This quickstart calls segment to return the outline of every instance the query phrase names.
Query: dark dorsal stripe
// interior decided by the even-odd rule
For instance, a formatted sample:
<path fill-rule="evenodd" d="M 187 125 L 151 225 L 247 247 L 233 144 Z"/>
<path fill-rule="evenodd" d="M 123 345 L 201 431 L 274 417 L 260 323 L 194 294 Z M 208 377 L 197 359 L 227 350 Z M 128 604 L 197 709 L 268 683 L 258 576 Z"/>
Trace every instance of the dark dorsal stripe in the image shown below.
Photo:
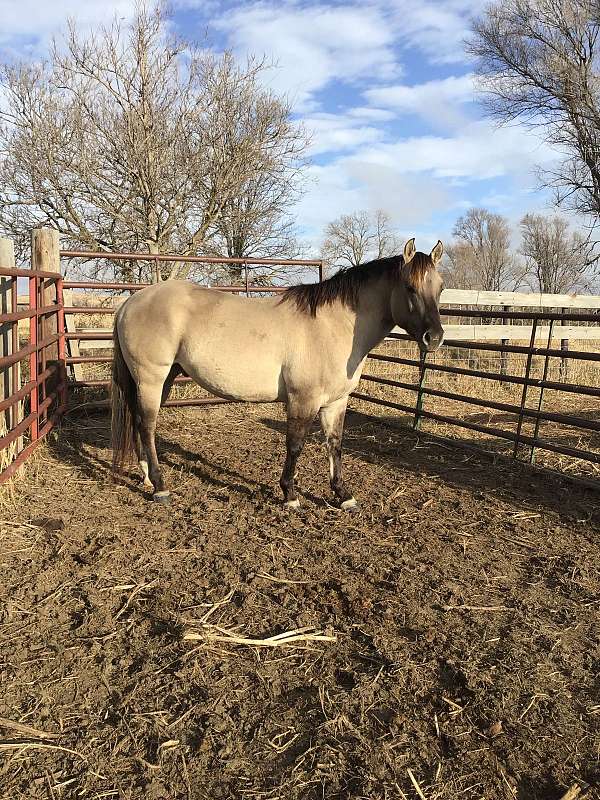
<path fill-rule="evenodd" d="M 354 310 L 357 308 L 360 289 L 371 281 L 396 272 L 399 278 L 404 263 L 403 256 L 398 255 L 375 260 L 340 270 L 330 278 L 320 283 L 302 284 L 291 287 L 284 292 L 281 302 L 294 302 L 299 311 L 315 316 L 318 308 L 338 301 Z M 406 278 L 408 283 L 416 288 L 421 285 L 429 268 L 434 268 L 430 257 L 418 251 L 406 267 Z"/>

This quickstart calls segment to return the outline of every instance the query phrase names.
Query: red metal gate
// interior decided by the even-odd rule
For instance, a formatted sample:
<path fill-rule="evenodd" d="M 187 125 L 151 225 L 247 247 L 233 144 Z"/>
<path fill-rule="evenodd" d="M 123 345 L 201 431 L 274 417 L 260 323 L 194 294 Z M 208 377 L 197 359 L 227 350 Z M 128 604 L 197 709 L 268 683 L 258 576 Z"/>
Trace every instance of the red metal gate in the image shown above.
<path fill-rule="evenodd" d="M 0 473 L 0 483 L 10 478 L 54 426 L 66 407 L 67 389 L 65 366 L 64 313 L 62 278 L 59 274 L 41 270 L 19 269 L 0 265 L 0 277 L 9 282 L 12 311 L 0 314 L 0 324 L 8 329 L 12 346 L 10 354 L 0 357 L 0 370 L 10 370 L 13 392 L 0 401 L 0 412 L 4 415 L 7 432 L 0 440 L 0 451 L 4 451 L 17 441 L 23 441 L 13 461 Z M 20 277 L 28 282 L 28 307 L 17 311 L 17 288 Z M 29 320 L 27 340 L 23 346 L 19 339 L 18 324 L 20 320 Z M 48 320 L 54 316 L 56 333 L 49 333 Z M 27 378 L 23 386 L 19 386 L 20 365 Z M 18 419 L 18 408 L 24 404 L 24 418 Z M 49 292 L 54 295 L 53 302 L 47 302 Z"/>

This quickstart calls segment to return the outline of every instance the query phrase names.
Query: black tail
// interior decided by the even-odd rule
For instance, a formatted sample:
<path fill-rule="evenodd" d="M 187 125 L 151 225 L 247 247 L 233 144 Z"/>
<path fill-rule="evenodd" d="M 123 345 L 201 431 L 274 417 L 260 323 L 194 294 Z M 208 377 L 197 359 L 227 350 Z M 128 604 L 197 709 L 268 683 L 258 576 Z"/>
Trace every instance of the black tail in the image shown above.
<path fill-rule="evenodd" d="M 120 472 L 134 449 L 135 423 L 137 412 L 137 387 L 122 354 L 117 329 L 117 319 L 115 319 L 113 335 L 114 346 L 111 395 L 112 405 L 111 431 L 112 435 L 113 460 L 112 462 L 113 472 Z"/>

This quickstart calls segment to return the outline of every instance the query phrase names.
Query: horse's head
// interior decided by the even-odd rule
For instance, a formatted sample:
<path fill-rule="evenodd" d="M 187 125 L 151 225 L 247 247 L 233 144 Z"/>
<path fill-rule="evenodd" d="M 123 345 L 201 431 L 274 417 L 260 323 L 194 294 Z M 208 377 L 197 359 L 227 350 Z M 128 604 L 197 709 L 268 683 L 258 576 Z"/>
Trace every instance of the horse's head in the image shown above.
<path fill-rule="evenodd" d="M 418 344 L 422 352 L 434 352 L 441 346 L 444 336 L 444 332 L 441 322 L 439 310 L 439 302 L 443 284 L 442 278 L 437 268 L 443 253 L 443 245 L 439 240 L 429 255 L 416 251 L 414 237 L 406 243 L 403 253 L 403 263 L 400 268 L 400 280 L 395 281 L 391 297 L 391 312 L 395 324 L 405 329 Z"/>

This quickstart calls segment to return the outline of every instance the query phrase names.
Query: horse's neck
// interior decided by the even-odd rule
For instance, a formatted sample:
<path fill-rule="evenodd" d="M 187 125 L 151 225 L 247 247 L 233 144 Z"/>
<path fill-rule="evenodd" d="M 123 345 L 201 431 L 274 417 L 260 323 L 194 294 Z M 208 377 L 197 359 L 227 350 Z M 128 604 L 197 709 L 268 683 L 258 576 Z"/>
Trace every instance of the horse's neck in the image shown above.
<path fill-rule="evenodd" d="M 364 357 L 388 335 L 394 326 L 394 322 L 391 315 L 390 300 L 391 290 L 390 279 L 383 275 L 380 279 L 363 287 L 360 294 L 354 332 L 354 347 L 360 351 Z"/>

